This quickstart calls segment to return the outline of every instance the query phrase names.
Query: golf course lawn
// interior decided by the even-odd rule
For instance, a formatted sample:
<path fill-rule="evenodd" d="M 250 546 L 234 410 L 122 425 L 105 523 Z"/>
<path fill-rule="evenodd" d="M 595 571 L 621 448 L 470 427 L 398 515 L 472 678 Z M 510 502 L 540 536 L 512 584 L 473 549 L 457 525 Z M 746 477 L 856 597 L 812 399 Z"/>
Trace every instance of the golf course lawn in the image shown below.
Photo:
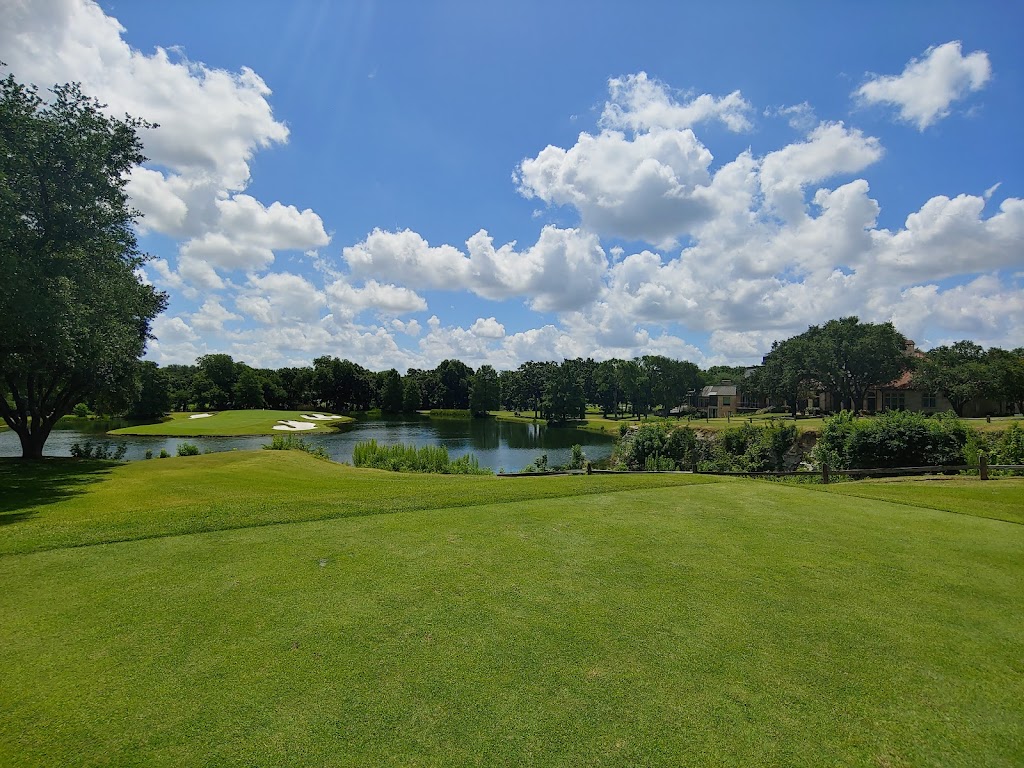
<path fill-rule="evenodd" d="M 574 765 L 1019 766 L 1024 756 L 1024 525 L 986 517 L 1024 506 L 1024 480 L 842 484 L 824 489 L 742 479 L 662 475 L 523 478 L 405 475 L 344 467 L 298 453 L 265 451 L 118 464 L 0 461 L 0 569 L 0 765 L 193 765 Z"/>
<path fill-rule="evenodd" d="M 198 414 L 180 412 L 172 413 L 169 419 L 158 423 L 127 427 L 111 431 L 111 435 L 142 435 L 187 437 L 192 436 L 221 436 L 283 434 L 281 430 L 273 429 L 281 421 L 305 422 L 310 420 L 302 418 L 304 414 L 333 415 L 322 411 L 242 410 L 211 412 L 209 417 L 193 418 Z M 299 434 L 330 431 L 335 426 L 353 421 L 351 417 L 339 416 L 332 420 L 317 422 L 314 429 L 303 431 Z"/>

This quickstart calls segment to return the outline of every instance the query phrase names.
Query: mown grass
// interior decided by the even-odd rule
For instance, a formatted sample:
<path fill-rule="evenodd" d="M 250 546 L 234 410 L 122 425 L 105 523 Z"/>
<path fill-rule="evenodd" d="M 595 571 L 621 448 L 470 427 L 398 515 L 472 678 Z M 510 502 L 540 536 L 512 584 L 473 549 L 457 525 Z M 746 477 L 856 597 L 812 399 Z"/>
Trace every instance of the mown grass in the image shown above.
<path fill-rule="evenodd" d="M 165 420 L 159 423 L 128 427 L 111 431 L 111 435 L 143 435 L 188 437 L 193 436 L 222 436 L 280 434 L 282 430 L 273 430 L 279 421 L 310 421 L 302 418 L 303 414 L 317 413 L 330 414 L 322 411 L 246 410 L 212 412 L 211 417 L 192 419 L 192 413 L 173 413 Z M 344 416 L 332 421 L 316 422 L 316 429 L 303 431 L 301 435 L 329 431 L 335 426 L 354 421 L 349 417 Z"/>
<path fill-rule="evenodd" d="M 710 477 L 640 475 L 622 478 L 607 476 L 550 478 L 539 484 L 487 476 L 427 476 L 360 469 L 318 460 L 297 450 L 221 453 L 124 464 L 53 459 L 37 462 L 0 458 L 0 488 L 6 489 L 0 501 L 0 554 L 291 522 L 502 502 L 586 495 L 620 489 L 674 486 L 719 481 Z M 12 516 L 19 524 L 4 525 Z"/>
<path fill-rule="evenodd" d="M 871 480 L 862 480 L 825 485 L 810 486 L 817 490 L 839 495 L 892 502 L 902 505 L 932 509 L 1005 521 L 1024 525 L 1024 477 L 999 477 L 983 482 L 976 476 L 930 477 Z"/>
<path fill-rule="evenodd" d="M 0 764 L 32 765 L 712 765 L 1017 766 L 1024 757 L 1024 526 L 903 504 L 746 480 L 678 484 L 677 476 L 534 478 L 521 479 L 398 475 L 338 467 L 332 482 L 325 463 L 287 452 L 264 452 L 258 464 L 235 463 L 247 455 L 214 455 L 162 462 L 145 498 L 127 467 L 82 465 L 81 488 L 47 488 L 42 468 L 37 515 L 0 528 L 0 534 L 84 515 L 99 524 L 124 492 L 133 499 L 119 515 L 183 520 L 201 530 L 195 507 L 230 505 L 243 486 L 273 498 L 284 482 L 296 518 L 314 517 L 328 498 L 361 497 L 365 516 L 228 530 L 0 557 L 0 709 Z M 990 485 L 1004 502 L 1019 498 L 1020 486 L 1000 480 Z M 461 506 L 476 487 L 487 490 L 477 506 Z M 31 503 L 31 486 L 16 491 Z"/>

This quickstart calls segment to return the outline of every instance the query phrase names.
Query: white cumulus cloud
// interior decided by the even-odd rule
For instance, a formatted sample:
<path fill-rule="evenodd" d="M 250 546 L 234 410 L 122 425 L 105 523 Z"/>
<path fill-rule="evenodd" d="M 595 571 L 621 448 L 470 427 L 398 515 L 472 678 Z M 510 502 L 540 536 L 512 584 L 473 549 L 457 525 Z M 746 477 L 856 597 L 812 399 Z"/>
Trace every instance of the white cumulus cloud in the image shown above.
<path fill-rule="evenodd" d="M 677 100 L 668 86 L 642 72 L 608 80 L 609 98 L 604 107 L 600 120 L 601 127 L 639 132 L 659 128 L 683 129 L 712 120 L 720 120 L 729 130 L 737 132 L 752 128 L 748 115 L 753 108 L 737 90 L 723 97 L 702 94 L 691 99 L 682 101 Z"/>
<path fill-rule="evenodd" d="M 921 59 L 912 59 L 900 75 L 879 76 L 866 81 L 854 94 L 863 104 L 890 104 L 899 108 L 900 117 L 905 121 L 914 124 L 922 131 L 950 113 L 950 104 L 984 87 L 991 76 L 991 65 L 986 51 L 976 51 L 964 56 L 960 41 L 952 41 L 928 49 Z"/>

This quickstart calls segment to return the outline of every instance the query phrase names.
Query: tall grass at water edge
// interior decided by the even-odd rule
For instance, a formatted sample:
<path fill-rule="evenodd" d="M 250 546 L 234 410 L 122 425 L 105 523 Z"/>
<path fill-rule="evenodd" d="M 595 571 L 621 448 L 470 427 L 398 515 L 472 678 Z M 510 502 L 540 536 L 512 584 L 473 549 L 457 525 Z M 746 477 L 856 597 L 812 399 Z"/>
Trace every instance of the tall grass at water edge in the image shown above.
<path fill-rule="evenodd" d="M 453 460 L 449 456 L 447 448 L 443 446 L 425 446 L 418 448 L 414 445 L 397 444 L 393 445 L 381 445 L 373 439 L 355 444 L 353 450 L 353 466 L 403 472 L 415 472 L 449 474 L 492 474 L 491 470 L 480 467 L 479 462 L 471 453 Z"/>

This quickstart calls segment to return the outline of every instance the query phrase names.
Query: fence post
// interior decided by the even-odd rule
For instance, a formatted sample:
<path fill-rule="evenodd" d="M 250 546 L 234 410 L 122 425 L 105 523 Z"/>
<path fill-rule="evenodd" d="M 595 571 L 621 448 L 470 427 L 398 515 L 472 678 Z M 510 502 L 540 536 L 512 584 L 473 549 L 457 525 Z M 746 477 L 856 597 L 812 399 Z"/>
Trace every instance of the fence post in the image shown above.
<path fill-rule="evenodd" d="M 591 476 L 592 472 L 592 463 L 588 461 L 586 464 L 586 474 Z"/>
<path fill-rule="evenodd" d="M 694 475 L 698 473 L 698 465 L 696 461 L 694 461 L 692 465 L 691 471 Z"/>
<path fill-rule="evenodd" d="M 829 467 L 827 463 L 823 463 L 821 468 L 822 472 L 822 483 L 827 485 L 830 481 Z"/>
<path fill-rule="evenodd" d="M 979 452 L 979 469 L 980 479 L 984 481 L 989 479 L 987 454 L 984 452 Z"/>

